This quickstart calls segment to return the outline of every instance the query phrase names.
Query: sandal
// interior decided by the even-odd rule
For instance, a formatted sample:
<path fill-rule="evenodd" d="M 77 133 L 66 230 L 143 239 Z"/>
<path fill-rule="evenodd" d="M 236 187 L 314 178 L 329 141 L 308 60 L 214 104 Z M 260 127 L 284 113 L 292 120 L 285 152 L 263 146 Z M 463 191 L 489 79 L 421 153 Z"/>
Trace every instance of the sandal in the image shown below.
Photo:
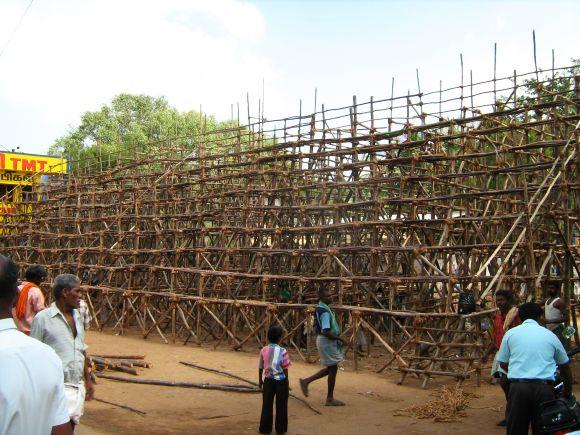
<path fill-rule="evenodd" d="M 336 399 L 326 400 L 325 406 L 345 406 L 345 403 L 339 400 Z"/>

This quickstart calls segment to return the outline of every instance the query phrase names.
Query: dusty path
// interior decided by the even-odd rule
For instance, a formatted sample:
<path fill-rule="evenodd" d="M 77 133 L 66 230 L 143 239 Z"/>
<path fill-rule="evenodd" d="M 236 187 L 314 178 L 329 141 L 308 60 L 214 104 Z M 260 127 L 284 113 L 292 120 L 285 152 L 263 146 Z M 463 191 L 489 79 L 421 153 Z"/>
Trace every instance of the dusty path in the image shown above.
<path fill-rule="evenodd" d="M 460 423 L 438 423 L 393 415 L 394 411 L 425 400 L 442 383 L 433 381 L 428 390 L 421 390 L 419 381 L 411 379 L 402 386 L 396 385 L 397 374 L 391 372 L 382 376 L 368 371 L 354 372 L 347 368 L 339 373 L 335 396 L 348 404 L 342 408 L 324 408 L 323 403 L 326 385 L 322 381 L 312 385 L 309 402 L 322 411 L 323 415 L 315 414 L 293 399 L 289 403 L 289 434 L 296 434 L 460 434 L 505 433 L 494 425 L 501 419 L 504 400 L 499 386 L 484 385 L 478 389 L 469 383 L 465 384 L 467 390 L 473 391 L 481 397 L 473 400 L 465 418 Z M 97 397 L 127 405 L 148 413 L 143 416 L 105 404 L 94 402 L 87 403 L 85 415 L 76 435 L 119 433 L 130 434 L 192 433 L 197 434 L 256 434 L 262 400 L 259 394 L 241 394 L 202 390 L 127 384 L 101 379 L 97 387 Z M 154 367 L 142 371 L 141 378 L 150 378 L 196 382 L 234 383 L 228 379 L 182 366 L 179 361 L 184 360 L 219 369 L 224 369 L 251 379 L 257 379 L 257 353 L 238 352 L 152 342 L 136 337 L 125 337 L 91 331 L 88 334 L 89 351 L 96 353 L 142 353 Z M 295 393 L 299 393 L 298 378 L 312 374 L 319 366 L 299 363 L 295 358 L 290 371 L 290 383 Z"/>

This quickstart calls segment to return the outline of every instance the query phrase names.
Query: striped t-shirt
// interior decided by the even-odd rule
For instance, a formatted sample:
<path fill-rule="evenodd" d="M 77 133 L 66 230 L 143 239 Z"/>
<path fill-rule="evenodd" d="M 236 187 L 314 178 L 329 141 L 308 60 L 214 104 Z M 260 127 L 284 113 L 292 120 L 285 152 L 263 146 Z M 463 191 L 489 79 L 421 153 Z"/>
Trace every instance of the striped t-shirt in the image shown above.
<path fill-rule="evenodd" d="M 259 368 L 265 370 L 265 378 L 271 378 L 277 380 L 283 380 L 285 377 L 283 370 L 288 368 L 291 364 L 288 352 L 282 347 L 276 344 L 271 343 L 264 347 L 263 347 L 260 353 L 259 364 Z"/>

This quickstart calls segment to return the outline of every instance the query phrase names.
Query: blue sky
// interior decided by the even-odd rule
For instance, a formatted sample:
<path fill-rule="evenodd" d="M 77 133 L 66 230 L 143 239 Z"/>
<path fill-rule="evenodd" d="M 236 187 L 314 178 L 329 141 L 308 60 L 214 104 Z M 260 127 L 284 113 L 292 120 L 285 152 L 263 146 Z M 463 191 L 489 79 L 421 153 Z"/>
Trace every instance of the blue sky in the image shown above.
<path fill-rule="evenodd" d="M 472 68 L 475 81 L 490 78 L 493 70 L 493 43 L 498 42 L 498 74 L 503 75 L 533 70 L 532 29 L 536 29 L 539 65 L 548 68 L 551 64 L 551 48 L 555 49 L 557 66 L 568 65 L 570 57 L 580 57 L 580 33 L 575 22 L 580 13 L 580 2 L 438 1 L 423 2 L 353 1 L 264 1 L 216 0 L 208 1 L 168 0 L 164 1 L 138 0 L 35 0 L 18 31 L 0 59 L 0 145 L 26 152 L 45 152 L 55 139 L 77 123 L 83 111 L 96 109 L 121 91 L 166 96 L 172 104 L 183 110 L 202 108 L 218 118 L 229 118 L 230 105 L 239 102 L 245 106 L 246 92 L 250 93 L 252 113 L 256 113 L 265 80 L 266 117 L 271 119 L 296 114 L 302 98 L 305 112 L 313 110 L 314 87 L 318 89 L 318 102 L 330 107 L 348 105 L 355 93 L 360 101 L 389 96 L 391 77 L 395 77 L 395 94 L 416 90 L 415 68 L 419 69 L 422 90 L 437 90 L 440 78 L 445 86 L 458 84 L 460 78 L 459 53 L 463 53 L 466 76 Z M 6 42 L 29 0 L 3 0 L 0 4 L 0 48 Z"/>

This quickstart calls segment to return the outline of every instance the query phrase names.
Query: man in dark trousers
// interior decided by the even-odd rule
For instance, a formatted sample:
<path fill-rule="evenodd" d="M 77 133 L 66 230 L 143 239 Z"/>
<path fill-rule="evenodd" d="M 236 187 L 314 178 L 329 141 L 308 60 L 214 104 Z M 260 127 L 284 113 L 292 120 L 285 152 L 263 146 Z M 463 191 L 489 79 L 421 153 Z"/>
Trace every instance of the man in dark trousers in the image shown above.
<path fill-rule="evenodd" d="M 542 308 L 535 303 L 529 302 L 522 305 L 518 311 L 522 324 L 506 332 L 503 339 L 497 358 L 501 366 L 508 374 L 510 385 L 508 396 L 507 435 L 526 435 L 531 422 L 533 435 L 541 433 L 538 415 L 538 407 L 541 403 L 554 399 L 554 381 L 557 368 L 561 369 L 560 374 L 564 383 L 564 389 L 566 397 L 572 397 L 572 376 L 569 364 L 569 359 L 562 344 L 554 334 L 540 324 L 543 313 Z"/>

